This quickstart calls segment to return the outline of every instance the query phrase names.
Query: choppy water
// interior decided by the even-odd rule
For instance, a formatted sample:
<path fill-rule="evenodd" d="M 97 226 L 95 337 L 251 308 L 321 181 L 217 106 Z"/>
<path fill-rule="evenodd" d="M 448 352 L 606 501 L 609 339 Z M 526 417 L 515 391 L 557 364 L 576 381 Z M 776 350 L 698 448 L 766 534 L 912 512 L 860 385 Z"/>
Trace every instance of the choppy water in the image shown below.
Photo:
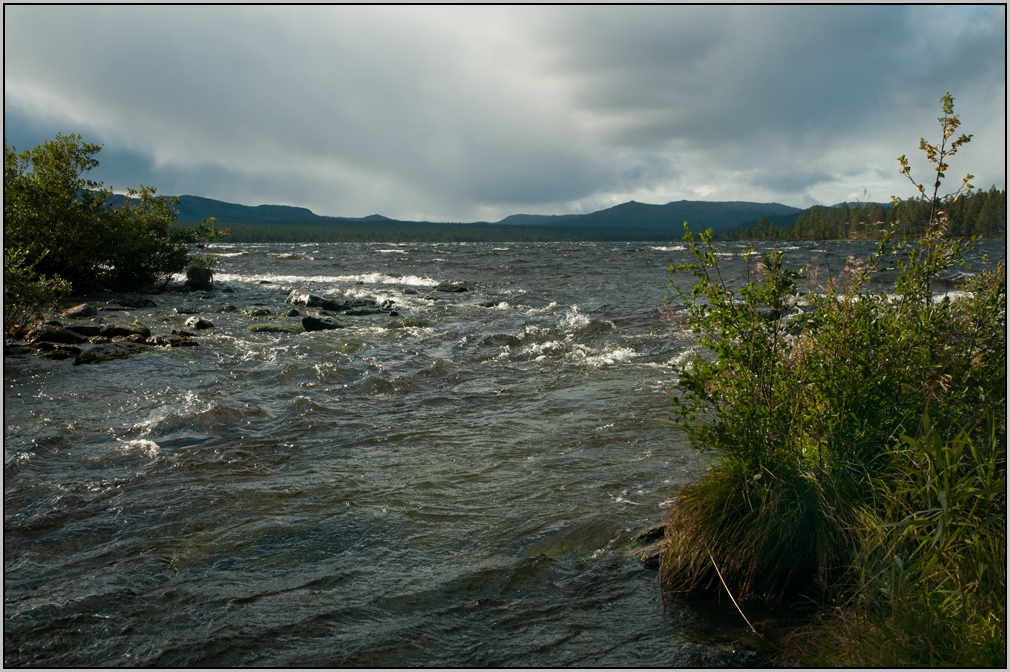
<path fill-rule="evenodd" d="M 160 334 L 183 325 L 175 307 L 199 308 L 217 326 L 199 335 L 200 344 L 85 367 L 23 355 L 4 360 L 4 661 L 8 666 L 153 665 L 392 666 L 411 665 L 606 666 L 737 664 L 746 629 L 730 605 L 660 600 L 656 573 L 629 556 L 631 536 L 660 522 L 667 498 L 704 465 L 679 433 L 665 426 L 673 362 L 686 347 L 656 309 L 669 292 L 667 265 L 687 258 L 680 246 L 636 243 L 555 244 L 221 245 L 219 276 L 235 293 L 162 294 L 157 307 L 129 312 Z M 394 300 L 400 316 L 339 317 L 345 329 L 301 334 L 252 333 L 245 328 L 256 320 L 240 312 L 212 312 L 222 303 L 281 311 L 292 288 L 324 294 Z M 786 255 L 797 265 L 818 254 L 839 268 L 851 245 L 790 245 Z M 453 294 L 432 292 L 438 282 L 464 281 L 470 292 Z M 727 256 L 728 275 L 739 279 L 743 265 Z"/>

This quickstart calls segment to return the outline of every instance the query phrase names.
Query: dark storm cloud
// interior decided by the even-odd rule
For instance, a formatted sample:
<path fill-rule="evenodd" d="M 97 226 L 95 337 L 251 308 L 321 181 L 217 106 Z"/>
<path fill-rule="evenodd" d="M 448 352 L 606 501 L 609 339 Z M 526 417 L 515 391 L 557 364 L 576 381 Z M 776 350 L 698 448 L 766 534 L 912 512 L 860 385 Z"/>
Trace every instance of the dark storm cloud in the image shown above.
<path fill-rule="evenodd" d="M 7 7 L 5 11 L 5 123 L 8 139 L 22 147 L 37 142 L 43 129 L 78 133 L 103 144 L 101 180 L 124 186 L 150 181 L 166 193 L 190 193 L 246 203 L 292 203 L 330 214 L 493 220 L 514 212 L 589 211 L 628 200 L 775 200 L 798 205 L 839 202 L 869 187 L 881 199 L 901 190 L 893 157 L 913 153 L 920 135 L 935 135 L 939 96 L 951 90 L 968 131 L 987 142 L 969 145 L 958 159 L 985 183 L 1005 184 L 1005 11 L 1003 7 L 729 7 L 451 8 Z"/>

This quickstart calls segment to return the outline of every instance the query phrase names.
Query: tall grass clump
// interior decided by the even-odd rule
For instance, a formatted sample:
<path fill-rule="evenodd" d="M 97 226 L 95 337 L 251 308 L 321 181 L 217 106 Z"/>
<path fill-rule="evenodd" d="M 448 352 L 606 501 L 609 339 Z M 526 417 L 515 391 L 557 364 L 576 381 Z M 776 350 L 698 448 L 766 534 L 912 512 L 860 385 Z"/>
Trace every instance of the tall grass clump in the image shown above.
<path fill-rule="evenodd" d="M 955 269 L 965 267 L 962 242 L 948 238 L 946 208 L 969 185 L 967 176 L 957 192 L 941 199 L 937 193 L 950 158 L 971 136 L 953 137 L 959 124 L 950 95 L 943 97 L 943 140 L 936 145 L 920 142 L 936 172 L 932 195 L 916 184 L 931 211 L 929 228 L 915 244 L 893 243 L 886 230 L 876 252 L 864 260 L 850 258 L 842 271 L 818 286 L 816 267 L 786 270 L 780 252 L 768 253 L 751 269 L 749 252 L 746 285 L 734 290 L 723 282 L 710 231 L 684 237 L 695 260 L 669 269 L 694 276 L 690 291 L 672 282 L 683 309 L 679 314 L 687 335 L 696 342 L 695 355 L 680 367 L 679 391 L 672 399 L 675 418 L 697 448 L 715 453 L 713 464 L 699 480 L 681 490 L 667 520 L 668 549 L 660 575 L 666 592 L 727 589 L 737 598 L 778 599 L 804 594 L 838 606 L 822 619 L 832 627 L 808 632 L 810 663 L 855 665 L 988 664 L 1005 659 L 1006 411 L 1006 275 L 1004 266 L 987 263 L 951 294 L 944 291 Z M 892 291 L 868 289 L 883 272 L 894 278 Z M 902 173 L 910 176 L 907 160 L 901 156 Z"/>

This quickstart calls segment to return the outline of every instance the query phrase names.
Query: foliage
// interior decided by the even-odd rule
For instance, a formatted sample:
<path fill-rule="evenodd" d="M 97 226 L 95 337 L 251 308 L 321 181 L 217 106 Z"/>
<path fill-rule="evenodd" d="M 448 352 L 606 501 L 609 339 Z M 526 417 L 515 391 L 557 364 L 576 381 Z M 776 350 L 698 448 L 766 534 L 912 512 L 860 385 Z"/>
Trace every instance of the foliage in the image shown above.
<path fill-rule="evenodd" d="M 110 205 L 111 190 L 85 176 L 99 164 L 95 157 L 102 147 L 82 141 L 80 135 L 57 135 L 54 139 L 19 154 L 5 142 L 4 193 L 4 249 L 30 248 L 38 240 L 45 240 L 49 252 L 37 260 L 33 270 L 44 276 L 63 278 L 78 292 L 96 288 L 133 289 L 150 285 L 184 268 L 188 260 L 188 248 L 219 239 L 225 234 L 214 229 L 212 221 L 206 221 L 198 227 L 181 230 L 173 227 L 177 211 L 177 199 L 157 195 L 154 188 L 141 185 L 139 190 L 128 189 L 128 197 L 118 205 Z"/>
<path fill-rule="evenodd" d="M 22 333 L 32 324 L 46 317 L 62 295 L 69 291 L 69 284 L 59 278 L 51 278 L 35 273 L 33 268 L 36 263 L 31 260 L 44 257 L 45 253 L 34 254 L 30 248 L 6 247 L 4 253 L 3 291 L 4 295 L 4 334 L 8 336 L 16 336 Z"/>
<path fill-rule="evenodd" d="M 844 270 L 818 291 L 801 292 L 800 281 L 814 282 L 815 268 L 787 271 L 778 252 L 765 255 L 743 287 L 734 291 L 722 281 L 711 231 L 683 236 L 695 259 L 669 270 L 693 275 L 695 283 L 689 292 L 673 284 L 683 307 L 680 316 L 697 346 L 694 356 L 680 368 L 679 394 L 672 399 L 675 418 L 697 448 L 714 451 L 718 460 L 700 480 L 682 490 L 668 520 L 669 548 L 661 570 L 666 591 L 718 589 L 717 566 L 735 596 L 779 597 L 803 592 L 838 599 L 845 604 L 818 646 L 826 657 L 845 664 L 959 664 L 966 660 L 964 641 L 1005 654 L 1006 272 L 1001 264 L 984 268 L 955 295 L 933 295 L 936 280 L 963 263 L 961 241 L 950 240 L 947 210 L 959 194 L 937 199 L 935 184 L 930 226 L 915 244 L 892 243 L 888 235 L 866 261 L 850 258 Z M 882 641 L 914 643 L 916 637 L 934 637 L 928 663 L 908 653 L 916 646 L 868 647 L 885 657 L 859 657 L 867 631 Z M 945 143 L 923 143 L 940 181 L 951 153 Z M 869 280 L 884 271 L 895 275 L 893 294 L 867 290 Z M 944 97 L 944 139 L 954 136 L 952 99 Z"/>
<path fill-rule="evenodd" d="M 722 238 L 732 240 L 780 240 L 881 239 L 886 231 L 893 230 L 896 237 L 903 239 L 915 239 L 927 231 L 932 207 L 928 200 L 920 197 L 894 201 L 890 207 L 876 203 L 841 204 L 835 207 L 816 206 L 796 214 L 794 222 L 779 226 L 767 219 L 752 226 L 742 226 L 722 234 Z M 953 237 L 1006 238 L 1006 190 L 997 190 L 994 185 L 988 191 L 976 190 L 967 191 L 956 201 L 945 203 L 950 222 L 948 234 Z"/>
<path fill-rule="evenodd" d="M 189 249 L 221 238 L 228 233 L 216 230 L 211 219 L 194 228 L 180 229 L 174 227 L 178 200 L 157 195 L 154 188 L 141 185 L 138 191 L 131 189 L 119 205 L 110 205 L 111 190 L 85 176 L 99 164 L 95 157 L 102 147 L 82 141 L 79 135 L 60 135 L 20 154 L 5 142 L 4 171 L 5 332 L 22 331 L 27 324 L 46 315 L 58 296 L 71 290 L 81 292 L 96 288 L 133 289 L 150 285 L 184 269 L 190 258 Z M 39 251 L 39 241 L 44 241 L 45 251 Z"/>

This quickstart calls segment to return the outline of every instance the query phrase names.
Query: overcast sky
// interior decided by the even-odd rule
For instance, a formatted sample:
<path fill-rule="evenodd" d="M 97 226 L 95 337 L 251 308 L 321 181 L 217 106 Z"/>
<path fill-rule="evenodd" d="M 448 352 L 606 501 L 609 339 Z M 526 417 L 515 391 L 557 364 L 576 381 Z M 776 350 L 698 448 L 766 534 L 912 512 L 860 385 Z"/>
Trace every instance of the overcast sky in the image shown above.
<path fill-rule="evenodd" d="M 251 205 L 270 203 L 306 206 L 319 214 L 459 221 L 499 219 L 509 214 L 590 212 L 630 200 L 658 204 L 681 199 L 775 201 L 800 207 L 864 198 L 886 202 L 892 194 L 912 196 L 913 186 L 899 179 L 897 156 L 908 153 L 921 182 L 929 180 L 917 141 L 939 136 L 940 97 L 949 90 L 972 142 L 951 162 L 950 185 L 971 171 L 976 186 L 1006 188 L 1006 7 L 468 7 L 152 7 L 4 6 L 5 138 L 20 151 L 63 131 L 103 145 L 97 179 L 120 190 L 143 182 L 167 194 L 191 194 Z"/>

